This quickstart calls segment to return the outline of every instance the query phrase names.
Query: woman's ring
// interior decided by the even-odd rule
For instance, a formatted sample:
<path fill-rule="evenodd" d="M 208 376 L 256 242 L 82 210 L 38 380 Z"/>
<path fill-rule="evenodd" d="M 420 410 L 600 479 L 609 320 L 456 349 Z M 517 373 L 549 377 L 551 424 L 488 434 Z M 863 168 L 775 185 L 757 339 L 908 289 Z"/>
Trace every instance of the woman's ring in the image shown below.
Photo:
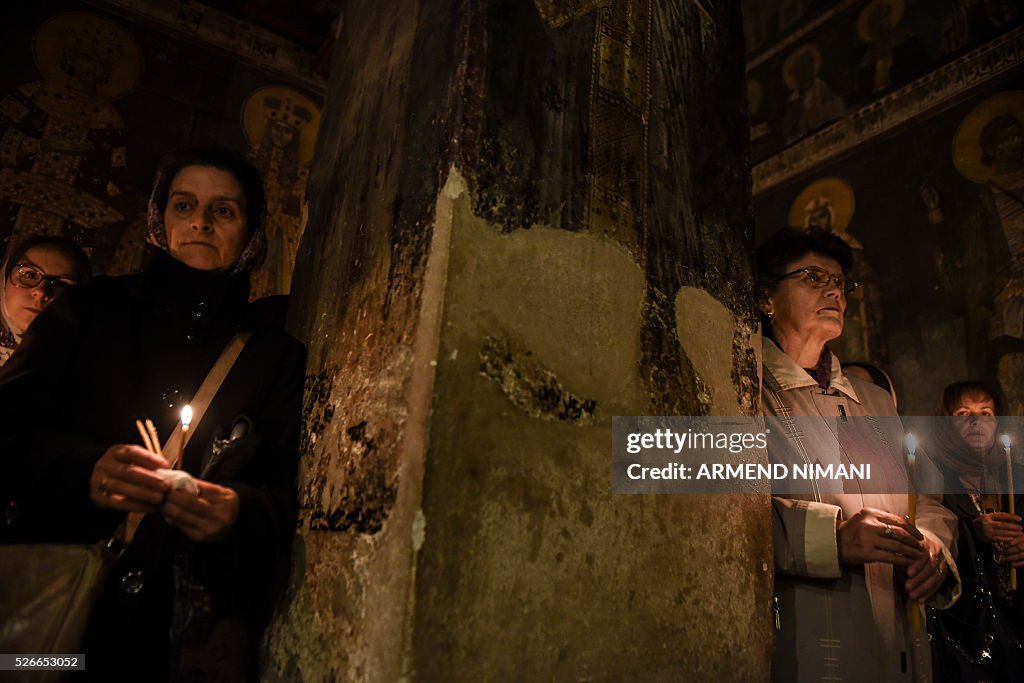
<path fill-rule="evenodd" d="M 887 524 L 885 526 L 885 530 L 882 534 L 887 538 L 892 538 L 894 533 L 892 528 L 891 525 Z"/>
<path fill-rule="evenodd" d="M 104 478 L 100 483 L 99 486 L 100 493 L 105 497 L 111 497 L 111 492 L 107 487 L 107 483 L 108 479 Z"/>

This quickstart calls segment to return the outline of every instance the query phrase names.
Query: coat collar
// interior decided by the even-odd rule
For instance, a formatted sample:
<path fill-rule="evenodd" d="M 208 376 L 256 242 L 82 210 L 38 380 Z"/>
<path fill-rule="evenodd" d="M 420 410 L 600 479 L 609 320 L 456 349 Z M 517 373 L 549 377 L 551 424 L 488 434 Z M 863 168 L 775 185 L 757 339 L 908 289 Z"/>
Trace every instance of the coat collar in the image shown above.
<path fill-rule="evenodd" d="M 157 306 L 170 311 L 184 313 L 187 317 L 210 319 L 235 319 L 247 306 L 250 287 L 250 278 L 247 272 L 233 274 L 221 271 L 206 271 L 192 268 L 165 252 L 147 245 L 147 260 L 144 267 L 143 286 L 146 297 Z"/>
<path fill-rule="evenodd" d="M 781 390 L 785 390 L 806 387 L 818 387 L 817 382 L 791 358 L 787 355 L 769 338 L 763 336 L 763 356 L 765 369 L 770 372 L 777 382 Z M 861 402 L 850 381 L 842 374 L 840 362 L 836 356 L 830 352 L 831 360 L 831 373 L 828 387 L 838 391 L 857 403 Z"/>

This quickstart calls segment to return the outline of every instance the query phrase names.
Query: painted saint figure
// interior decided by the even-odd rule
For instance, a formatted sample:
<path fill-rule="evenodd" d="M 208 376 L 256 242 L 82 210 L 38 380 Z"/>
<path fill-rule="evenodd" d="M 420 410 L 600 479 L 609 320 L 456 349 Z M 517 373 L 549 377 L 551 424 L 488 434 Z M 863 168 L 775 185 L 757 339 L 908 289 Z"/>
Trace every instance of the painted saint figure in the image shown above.
<path fill-rule="evenodd" d="M 857 28 L 859 37 L 868 44 L 860 66 L 872 69 L 870 92 L 876 94 L 887 89 L 892 85 L 891 72 L 894 62 L 893 51 L 908 38 L 907 32 L 898 26 L 905 9 L 904 0 L 873 0 L 864 9 L 858 19 Z"/>
<path fill-rule="evenodd" d="M 1009 279 L 994 300 L 995 319 L 990 328 L 990 338 L 1002 338 L 1017 342 L 999 361 L 1000 378 L 1018 377 L 1024 374 L 1024 267 L 1024 91 L 1007 91 L 999 94 L 977 105 L 964 119 L 954 138 L 953 157 L 958 170 L 967 178 L 984 186 L 988 196 L 982 202 L 994 208 L 1009 250 Z M 1004 385 L 1010 407 L 1015 412 L 1024 409 L 1024 387 Z"/>
<path fill-rule="evenodd" d="M 142 55 L 136 42 L 122 27 L 104 18 L 83 11 L 53 16 L 42 25 L 33 42 L 34 57 L 44 79 L 23 85 L 0 102 L 0 239 L 9 241 L 30 233 L 61 235 L 73 239 L 88 249 L 93 245 L 96 229 L 121 221 L 123 217 L 109 201 L 120 194 L 121 178 L 125 170 L 124 123 L 111 101 L 133 89 L 142 71 Z"/>
<path fill-rule="evenodd" d="M 267 212 L 268 257 L 264 268 L 253 276 L 253 296 L 258 297 L 289 293 L 297 249 L 305 224 L 305 193 L 310 163 L 320 118 L 320 110 L 310 99 L 295 90 L 281 86 L 272 86 L 259 89 L 250 95 L 243 108 L 243 127 L 253 148 L 250 158 L 264 177 L 268 196 Z"/>
<path fill-rule="evenodd" d="M 763 101 L 763 88 L 759 82 L 751 79 L 746 81 L 748 108 L 751 119 L 750 134 L 750 141 L 753 143 L 771 133 L 771 128 L 768 123 L 764 122 L 754 123 L 754 115 L 757 114 Z"/>
<path fill-rule="evenodd" d="M 802 46 L 793 52 L 786 60 L 783 67 L 784 82 L 791 91 L 787 102 L 784 120 L 784 130 L 786 141 L 790 142 L 840 117 L 845 113 L 846 103 L 843 97 L 836 95 L 821 76 L 822 64 L 822 56 L 818 47 L 811 43 Z"/>

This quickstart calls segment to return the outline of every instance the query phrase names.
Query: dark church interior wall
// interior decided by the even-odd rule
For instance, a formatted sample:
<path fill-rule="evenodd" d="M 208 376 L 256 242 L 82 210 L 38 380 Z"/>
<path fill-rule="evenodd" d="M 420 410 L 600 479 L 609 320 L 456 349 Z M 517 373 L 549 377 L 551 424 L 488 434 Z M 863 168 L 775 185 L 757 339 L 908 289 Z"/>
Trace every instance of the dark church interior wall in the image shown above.
<path fill-rule="evenodd" d="M 869 360 L 893 372 L 904 414 L 932 412 L 938 390 L 948 382 L 970 376 L 998 382 L 1000 357 L 1024 344 L 1012 335 L 992 333 L 995 299 L 1007 279 L 1011 260 L 998 202 L 990 184 L 965 178 L 953 161 L 956 132 L 970 111 L 990 98 L 1022 88 L 1021 64 L 1023 3 L 1019 0 L 838 0 L 767 0 L 744 3 L 756 224 L 760 239 L 792 219 L 793 204 L 814 182 L 825 181 L 825 190 L 851 196 L 846 234 L 863 247 L 860 260 L 868 268 L 864 307 L 853 303 L 847 332 L 839 347 L 845 360 Z M 72 236 L 91 252 L 97 272 L 117 274 L 138 268 L 142 252 L 146 195 L 158 160 L 166 150 L 219 145 L 255 156 L 257 141 L 246 135 L 243 110 L 249 95 L 264 87 L 286 88 L 321 108 L 323 88 L 309 75 L 274 72 L 221 47 L 117 9 L 115 3 L 49 1 L 5 4 L 1 29 L 5 67 L 0 72 L 0 173 L 0 243 L 5 249 L 13 233 L 33 229 L 31 218 L 14 227 L 26 205 L 45 203 L 61 220 L 41 228 Z M 40 188 L 19 186 L 18 173 L 31 170 L 35 161 L 22 136 L 60 147 L 60 131 L 47 130 L 47 113 L 33 109 L 25 90 L 61 74 L 60 57 L 76 39 L 70 27 L 85 28 L 84 44 L 107 46 L 97 54 L 116 56 L 112 87 L 102 87 L 92 101 L 94 121 L 85 144 L 67 149 L 69 168 L 48 172 L 72 193 L 65 203 L 73 204 L 83 193 L 102 208 L 90 221 L 74 220 L 75 207 L 40 197 Z M 821 149 L 835 144 L 828 134 L 856 119 L 863 126 L 866 108 L 879 120 L 909 105 L 901 94 L 952 66 L 965 87 L 936 104 L 910 103 L 919 109 L 911 120 L 823 155 Z M 279 262 L 294 258 L 309 153 L 276 189 L 281 239 Z M 971 56 L 1001 41 L 997 76 L 977 72 L 993 66 Z M 792 153 L 823 158 L 792 172 Z M 264 295 L 286 290 L 280 281 L 261 285 Z M 183 26 L 200 14 L 179 17 Z"/>
<path fill-rule="evenodd" d="M 203 22 L 211 23 L 210 10 L 191 2 L 189 13 L 179 9 L 177 28 L 118 7 L 117 3 L 50 1 L 4 4 L 0 26 L 4 64 L 0 79 L 0 247 L 32 231 L 69 235 L 91 253 L 97 273 L 116 274 L 138 269 L 145 235 L 145 206 L 154 172 L 163 153 L 191 148 L 224 147 L 249 156 L 267 177 L 272 222 L 294 232 L 300 225 L 300 206 L 322 101 L 323 82 L 312 75 L 271 69 L 243 56 L 238 44 L 228 47 L 187 35 Z M 259 154 L 260 143 L 268 139 L 271 117 L 298 130 L 295 147 L 283 160 Z M 99 70 L 101 83 L 92 94 L 71 86 L 78 93 L 67 100 L 69 70 Z M 249 37 L 252 28 L 238 21 L 236 44 Z M 281 286 L 269 280 L 262 284 L 262 294 L 279 293 Z M 103 207 L 98 213 L 82 218 L 82 205 Z M 57 124 L 62 118 L 68 122 L 66 130 Z M 294 259 L 294 253 L 277 259 Z"/>
<path fill-rule="evenodd" d="M 1017 0 L 764 0 L 744 3 L 748 80 L 752 112 L 752 161 L 757 164 L 813 131 L 924 76 L 1019 26 L 1024 6 Z M 806 94 L 813 74 L 812 96 L 818 101 L 814 115 L 801 117 L 800 95 Z"/>
<path fill-rule="evenodd" d="M 1015 413 L 1022 407 L 1015 354 L 1024 349 L 1024 330 L 1016 330 L 1006 305 L 996 302 L 1015 270 L 1011 236 L 1021 232 L 1019 189 L 1023 158 L 1011 173 L 987 171 L 979 151 L 980 128 L 1002 114 L 1024 121 L 1024 3 L 1013 1 L 961 3 L 931 1 L 861 0 L 841 2 L 745 2 L 748 69 L 751 125 L 755 220 L 760 241 L 787 223 L 805 228 L 815 200 L 830 203 L 832 228 L 853 246 L 858 276 L 866 285 L 849 302 L 846 330 L 834 348 L 844 361 L 869 361 L 892 373 L 903 414 L 933 414 L 943 386 L 965 378 L 982 378 L 1001 387 Z M 883 87 L 873 91 L 874 57 L 858 34 L 858 20 L 879 5 L 893 6 L 900 21 L 892 28 L 891 68 L 880 70 Z M 804 100 L 785 84 L 786 61 L 809 47 L 820 54 L 818 80 Z"/>

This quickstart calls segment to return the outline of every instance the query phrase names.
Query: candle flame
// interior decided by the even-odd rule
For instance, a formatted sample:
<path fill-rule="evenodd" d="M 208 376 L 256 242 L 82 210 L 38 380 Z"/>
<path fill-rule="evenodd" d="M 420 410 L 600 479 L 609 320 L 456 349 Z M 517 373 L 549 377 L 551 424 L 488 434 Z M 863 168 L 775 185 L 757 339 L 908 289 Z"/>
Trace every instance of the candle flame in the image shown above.
<path fill-rule="evenodd" d="M 1003 436 L 1002 434 L 1001 440 L 1005 448 L 1009 449 L 1011 447 L 1011 443 L 1010 438 L 1008 434 L 1004 434 Z"/>
<path fill-rule="evenodd" d="M 185 405 L 181 412 L 181 421 L 183 428 L 188 428 L 192 420 L 192 409 L 190 405 Z"/>
<path fill-rule="evenodd" d="M 916 452 L 917 441 L 912 433 L 907 433 L 905 439 L 905 444 L 908 455 L 914 456 Z"/>

